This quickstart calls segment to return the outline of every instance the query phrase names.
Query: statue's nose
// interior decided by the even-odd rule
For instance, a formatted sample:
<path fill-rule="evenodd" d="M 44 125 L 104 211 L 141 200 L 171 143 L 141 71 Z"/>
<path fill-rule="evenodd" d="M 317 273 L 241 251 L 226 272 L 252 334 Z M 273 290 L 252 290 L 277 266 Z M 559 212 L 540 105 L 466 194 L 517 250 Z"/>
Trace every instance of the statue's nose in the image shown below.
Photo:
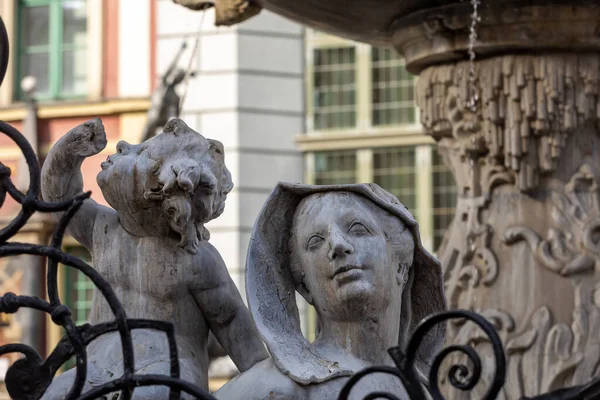
<path fill-rule="evenodd" d="M 132 145 L 131 145 L 125 141 L 122 140 L 118 142 L 116 147 L 117 151 L 117 153 L 122 154 L 128 154 L 131 150 Z"/>
<path fill-rule="evenodd" d="M 348 241 L 337 227 L 333 227 L 330 231 L 330 236 L 329 240 L 330 248 L 328 255 L 329 259 L 333 261 L 334 260 L 339 257 L 346 257 L 353 254 L 354 250 L 352 245 Z"/>

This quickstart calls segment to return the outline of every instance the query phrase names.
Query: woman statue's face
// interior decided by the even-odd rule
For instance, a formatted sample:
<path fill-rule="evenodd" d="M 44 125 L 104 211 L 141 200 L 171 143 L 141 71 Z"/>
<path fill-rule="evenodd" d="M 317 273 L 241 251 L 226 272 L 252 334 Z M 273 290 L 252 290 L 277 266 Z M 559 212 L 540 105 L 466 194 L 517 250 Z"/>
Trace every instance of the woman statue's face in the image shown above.
<path fill-rule="evenodd" d="M 375 210 L 375 205 L 360 196 L 343 192 L 312 195 L 302 200 L 296 211 L 294 218 L 294 226 L 295 232 L 293 245 L 294 259 L 301 269 L 309 300 L 313 303 L 319 312 L 324 313 L 331 318 L 359 318 L 368 308 L 381 309 L 391 301 L 400 301 L 401 292 L 398 287 L 402 278 L 397 275 L 407 273 L 393 266 L 391 252 Z"/>

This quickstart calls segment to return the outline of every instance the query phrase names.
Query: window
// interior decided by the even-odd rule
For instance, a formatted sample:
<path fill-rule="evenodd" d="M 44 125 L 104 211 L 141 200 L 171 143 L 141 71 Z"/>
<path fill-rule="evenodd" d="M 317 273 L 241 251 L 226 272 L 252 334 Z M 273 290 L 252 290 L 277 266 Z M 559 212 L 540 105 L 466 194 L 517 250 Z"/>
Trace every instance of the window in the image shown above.
<path fill-rule="evenodd" d="M 66 266 L 62 266 L 64 273 L 63 296 L 62 300 L 64 304 L 68 306 L 71 311 L 73 320 L 76 325 L 87 323 L 92 305 L 93 294 L 95 286 L 91 280 L 81 272 L 74 268 Z M 91 265 L 91 256 L 87 250 L 81 246 L 65 247 L 65 252 L 74 256 Z M 64 364 L 62 369 L 65 370 L 75 367 L 77 357 L 73 356 Z"/>
<path fill-rule="evenodd" d="M 391 149 L 378 149 L 373 151 L 373 182 L 377 184 L 396 196 L 411 212 L 417 218 L 417 210 L 416 183 L 415 185 L 416 175 L 415 146 L 408 146 Z"/>
<path fill-rule="evenodd" d="M 314 98 L 313 102 L 314 116 L 314 127 L 318 130 L 353 127 L 356 123 L 356 82 L 355 48 L 351 47 L 314 49 L 313 89 Z"/>
<path fill-rule="evenodd" d="M 355 151 L 335 151 L 331 152 L 323 152 L 315 154 L 315 184 L 322 185 L 342 184 L 355 183 L 357 179 L 357 159 Z"/>
<path fill-rule="evenodd" d="M 332 152 L 314 152 L 314 181 L 309 183 L 327 184 L 356 183 L 360 180 L 376 183 L 397 197 L 409 210 L 419 223 L 422 242 L 427 249 L 433 252 L 440 246 L 445 232 L 455 213 L 457 190 L 452 174 L 443 164 L 434 145 L 420 145 L 389 148 L 364 149 Z M 369 155 L 370 159 L 356 156 L 360 153 Z"/>
<path fill-rule="evenodd" d="M 92 281 L 80 271 L 74 268 L 64 266 L 65 272 L 65 291 L 64 289 L 65 296 L 64 303 L 71 309 L 74 322 L 78 325 L 87 322 L 92 305 L 93 292 L 95 287 Z M 79 258 L 89 264 L 91 264 L 91 257 L 88 251 L 84 247 L 71 247 L 64 249 L 68 253 Z"/>
<path fill-rule="evenodd" d="M 87 8 L 86 0 L 19 0 L 18 16 L 19 38 L 16 89 L 19 98 L 23 98 L 20 86 L 21 79 L 30 75 L 35 77 L 37 81 L 36 91 L 38 99 L 55 99 L 77 97 L 85 95 L 87 83 L 86 79 L 87 67 L 86 63 L 87 51 Z"/>
<path fill-rule="evenodd" d="M 361 43 L 357 43 L 314 31 L 307 33 L 307 78 L 309 95 L 307 96 L 308 124 L 309 131 L 356 131 L 363 132 L 398 126 L 417 125 L 418 117 L 415 101 L 415 80 L 405 67 L 403 59 L 392 49 L 373 47 Z"/>
<path fill-rule="evenodd" d="M 371 49 L 371 58 L 372 72 L 371 76 L 372 92 L 372 124 L 376 126 L 385 125 L 414 124 L 416 121 L 414 90 L 414 79 L 405 69 L 403 60 L 394 50 L 375 47 Z"/>
<path fill-rule="evenodd" d="M 442 158 L 437 151 L 432 151 L 433 191 L 433 211 L 434 233 L 433 242 L 435 250 L 441 245 L 444 234 L 451 222 L 455 214 L 457 195 L 457 189 L 455 180 L 451 172 L 443 163 Z"/>

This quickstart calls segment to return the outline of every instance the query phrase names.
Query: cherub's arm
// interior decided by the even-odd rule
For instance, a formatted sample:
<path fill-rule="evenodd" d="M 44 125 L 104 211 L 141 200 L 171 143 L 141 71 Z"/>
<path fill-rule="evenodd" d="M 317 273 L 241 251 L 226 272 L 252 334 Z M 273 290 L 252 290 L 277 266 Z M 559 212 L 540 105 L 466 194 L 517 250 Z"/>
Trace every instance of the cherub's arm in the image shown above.
<path fill-rule="evenodd" d="M 100 119 L 94 119 L 86 122 L 72 129 L 60 139 L 56 143 L 49 152 L 42 167 L 41 180 L 41 185 L 43 200 L 51 202 L 58 202 L 67 200 L 83 192 L 83 178 L 80 170 L 83 160 L 87 157 L 97 154 L 106 147 L 106 138 L 104 128 Z M 71 220 L 68 226 L 69 231 L 74 237 L 78 241 L 88 249 L 92 251 L 92 237 L 94 222 L 99 212 L 112 212 L 109 208 L 98 205 L 93 199 L 87 199 L 82 206 Z M 54 213 L 53 216 L 58 220 L 63 213 Z"/>
<path fill-rule="evenodd" d="M 268 354 L 265 349 L 251 316 L 227 270 L 226 266 L 217 250 L 208 242 L 199 249 L 199 265 L 194 265 L 192 269 L 192 276 L 189 281 L 189 287 L 211 330 L 217 339 L 227 352 L 240 371 L 244 372 L 261 360 L 268 358 Z"/>

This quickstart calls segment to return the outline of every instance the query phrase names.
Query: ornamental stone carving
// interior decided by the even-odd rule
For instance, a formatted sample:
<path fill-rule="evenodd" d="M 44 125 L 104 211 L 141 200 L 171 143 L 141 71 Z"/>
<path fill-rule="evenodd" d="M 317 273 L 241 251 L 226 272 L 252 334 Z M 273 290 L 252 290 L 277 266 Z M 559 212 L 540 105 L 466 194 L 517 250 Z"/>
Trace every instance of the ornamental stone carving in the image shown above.
<path fill-rule="evenodd" d="M 560 275 L 568 276 L 600 269 L 600 194 L 596 177 L 599 176 L 596 166 L 587 163 L 582 165 L 562 190 L 551 191 L 552 208 L 551 213 L 553 225 L 547 232 L 546 239 L 542 239 L 541 235 L 526 226 L 518 226 L 505 231 L 505 239 L 507 243 L 514 243 L 520 240 L 525 240 L 531 249 L 538 264 Z"/>
<path fill-rule="evenodd" d="M 482 313 L 495 323 L 503 338 L 509 357 L 509 370 L 505 399 L 513 399 L 585 382 L 597 372 L 598 342 L 593 337 L 597 330 L 600 241 L 600 199 L 598 185 L 600 170 L 600 54 L 553 54 L 532 56 L 523 55 L 494 57 L 478 61 L 428 67 L 421 72 L 417 85 L 417 100 L 421 110 L 421 120 L 428 134 L 436 139 L 443 158 L 454 174 L 459 190 L 456 215 L 438 252 L 443 265 L 447 296 L 451 308 L 467 308 Z M 475 334 L 468 326 L 455 323 L 449 327 L 449 341 L 460 343 Z M 474 79 L 468 79 L 472 67 Z"/>

